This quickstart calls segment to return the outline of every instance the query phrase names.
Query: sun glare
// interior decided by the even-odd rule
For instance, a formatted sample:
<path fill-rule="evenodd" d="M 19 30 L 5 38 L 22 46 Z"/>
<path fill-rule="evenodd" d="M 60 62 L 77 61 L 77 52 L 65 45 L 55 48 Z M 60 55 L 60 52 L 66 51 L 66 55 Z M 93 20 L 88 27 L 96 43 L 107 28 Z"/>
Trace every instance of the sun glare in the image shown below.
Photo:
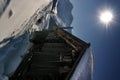
<path fill-rule="evenodd" d="M 112 22 L 113 18 L 113 13 L 111 11 L 107 10 L 106 10 L 102 12 L 101 13 L 99 17 L 101 22 L 102 22 L 106 25 L 107 25 L 111 24 L 109 23 Z"/>

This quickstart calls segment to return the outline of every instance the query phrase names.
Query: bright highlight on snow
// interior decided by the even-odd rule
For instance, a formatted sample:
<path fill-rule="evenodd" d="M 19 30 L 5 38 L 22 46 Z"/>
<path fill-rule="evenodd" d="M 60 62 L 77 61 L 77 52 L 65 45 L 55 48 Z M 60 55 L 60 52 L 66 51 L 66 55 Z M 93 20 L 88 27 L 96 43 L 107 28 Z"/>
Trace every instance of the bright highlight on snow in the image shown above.
<path fill-rule="evenodd" d="M 113 13 L 111 11 L 107 10 L 105 11 L 104 11 L 100 14 L 99 18 L 100 17 L 101 22 L 102 22 L 107 25 L 113 20 Z"/>

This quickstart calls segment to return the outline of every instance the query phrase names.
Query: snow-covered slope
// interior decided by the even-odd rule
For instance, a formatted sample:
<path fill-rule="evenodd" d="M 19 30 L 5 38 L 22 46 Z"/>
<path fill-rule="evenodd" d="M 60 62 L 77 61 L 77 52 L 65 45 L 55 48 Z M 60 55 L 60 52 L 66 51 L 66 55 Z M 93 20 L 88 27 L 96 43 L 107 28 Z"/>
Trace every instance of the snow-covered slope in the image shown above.
<path fill-rule="evenodd" d="M 14 72 L 21 61 L 23 56 L 24 56 L 31 44 L 29 42 L 30 35 L 31 31 L 32 31 L 36 28 L 39 30 L 44 29 L 48 29 L 50 26 L 51 20 L 51 19 L 55 22 L 51 24 L 51 25 L 55 25 L 56 24 L 61 27 L 71 26 L 72 20 L 73 18 L 71 14 L 72 6 L 69 0 L 56 0 L 56 3 L 54 3 L 55 6 L 53 7 L 53 5 L 52 0 L 15 0 L 11 0 L 8 6 L 2 15 L 0 19 L 0 80 L 7 80 L 10 75 Z M 36 24 L 36 23 L 39 19 L 40 21 L 40 22 Z M 53 8 L 54 8 L 53 12 L 51 12 L 52 8 Z M 34 28 L 34 29 L 31 29 L 31 27 Z M 64 5 L 65 7 L 62 6 Z M 64 15 L 63 13 L 64 11 Z"/>
<path fill-rule="evenodd" d="M 11 33 L 19 29 L 24 22 L 25 21 L 29 20 L 30 18 L 39 7 L 41 10 L 52 0 L 19 0 L 21 1 L 15 0 L 11 0 L 10 4 L 9 4 L 7 9 L 6 9 L 4 13 L 1 17 L 0 22 L 0 41 L 5 38 L 11 35 Z M 11 12 L 12 10 L 12 15 L 9 17 L 10 10 Z"/>

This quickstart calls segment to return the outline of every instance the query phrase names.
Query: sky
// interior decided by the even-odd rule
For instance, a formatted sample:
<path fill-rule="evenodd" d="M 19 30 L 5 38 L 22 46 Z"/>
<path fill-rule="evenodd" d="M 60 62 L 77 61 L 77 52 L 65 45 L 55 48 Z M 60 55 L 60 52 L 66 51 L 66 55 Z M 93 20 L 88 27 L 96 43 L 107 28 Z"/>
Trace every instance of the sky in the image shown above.
<path fill-rule="evenodd" d="M 94 57 L 94 67 L 93 80 L 120 80 L 120 60 L 119 62 L 120 54 L 120 4 L 119 6 L 120 0 L 69 0 L 71 1 L 73 5 L 73 9 L 72 13 L 74 18 L 73 21 L 72 26 L 74 27 L 73 30 L 73 34 L 83 40 L 87 42 L 90 42 L 91 44 L 92 49 Z M 106 26 L 102 23 L 100 22 L 99 17 L 99 12 L 105 9 L 109 9 L 113 12 L 114 18 L 112 23 L 106 28 Z"/>

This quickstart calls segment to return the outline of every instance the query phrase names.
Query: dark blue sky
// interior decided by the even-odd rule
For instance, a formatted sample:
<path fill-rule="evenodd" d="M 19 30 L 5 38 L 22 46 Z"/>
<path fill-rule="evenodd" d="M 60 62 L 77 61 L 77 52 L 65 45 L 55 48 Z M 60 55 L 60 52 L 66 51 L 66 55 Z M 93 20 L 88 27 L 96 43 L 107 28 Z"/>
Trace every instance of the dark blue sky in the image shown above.
<path fill-rule="evenodd" d="M 92 80 L 120 80 L 120 45 L 120 0 L 71 0 L 72 3 L 74 8 L 73 7 L 73 12 L 74 20 L 72 26 L 74 26 L 73 33 L 74 34 L 81 39 L 91 43 L 92 48 L 94 56 L 94 79 Z M 104 24 L 100 23 L 98 16 L 99 14 L 98 12 L 106 7 L 112 9 L 113 12 L 115 16 L 114 21 L 108 28 L 107 30 Z"/>

